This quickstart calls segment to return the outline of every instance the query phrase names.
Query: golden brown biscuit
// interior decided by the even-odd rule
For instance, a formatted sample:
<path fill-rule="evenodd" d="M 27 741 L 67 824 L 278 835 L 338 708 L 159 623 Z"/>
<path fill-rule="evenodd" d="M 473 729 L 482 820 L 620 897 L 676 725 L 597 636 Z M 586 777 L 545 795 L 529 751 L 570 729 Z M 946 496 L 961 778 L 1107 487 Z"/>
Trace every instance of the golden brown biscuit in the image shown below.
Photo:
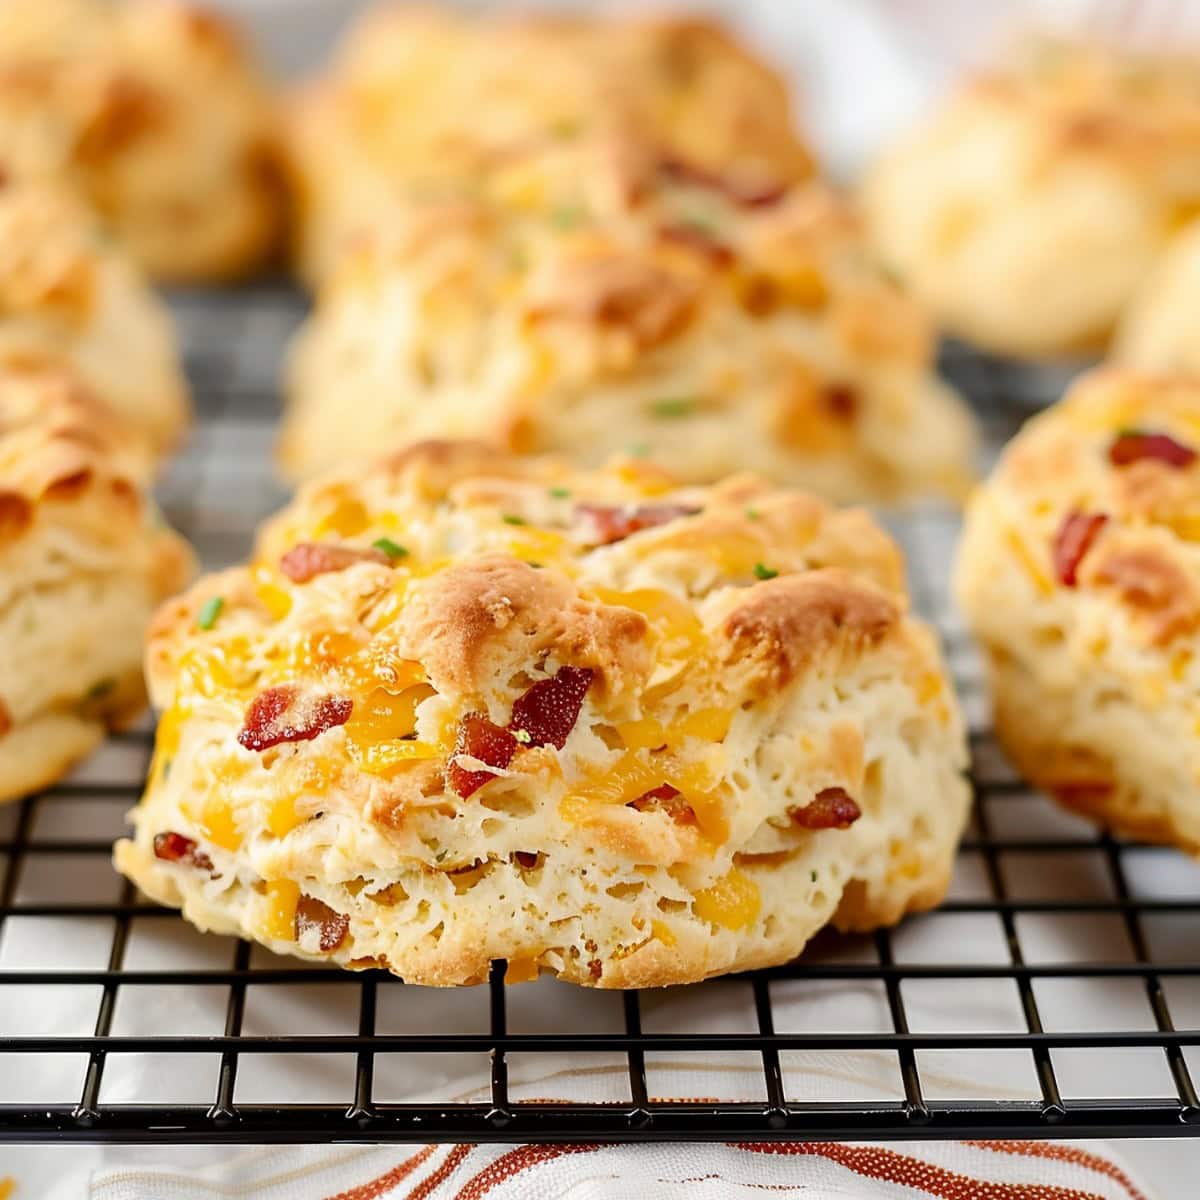
<path fill-rule="evenodd" d="M 114 4 L 99 0 L 0 0 L 0 172 L 9 177 L 48 179 L 71 186 L 95 208 L 138 262 L 156 277 L 175 280 L 214 280 L 240 275 L 261 265 L 279 237 L 281 193 L 273 124 L 268 98 L 230 27 L 214 14 L 171 0 L 135 0 Z"/>
<path fill-rule="evenodd" d="M 134 716 L 146 702 L 139 657 L 145 628 L 156 605 L 186 583 L 192 569 L 191 553 L 181 539 L 164 527 L 141 487 L 150 465 L 137 440 L 67 369 L 43 365 L 26 369 L 0 368 L 0 645 L 0 801 L 16 798 L 54 782 L 101 740 L 106 730 Z"/>
<path fill-rule="evenodd" d="M 162 717 L 148 791 L 134 815 L 135 837 L 116 846 L 116 865 L 157 901 L 179 906 L 198 927 L 249 936 L 275 950 L 354 967 L 383 966 L 418 984 L 455 985 L 484 980 L 491 959 L 507 958 L 512 980 L 548 972 L 600 987 L 658 986 L 791 959 L 823 924 L 865 929 L 940 900 L 968 806 L 962 722 L 930 629 L 908 615 L 899 551 L 862 510 L 834 511 L 818 500 L 740 475 L 711 488 L 680 487 L 658 468 L 628 460 L 585 474 L 548 459 L 517 459 L 475 443 L 429 443 L 307 488 L 263 530 L 255 563 L 210 577 L 159 613 L 148 644 L 148 678 Z"/>
<path fill-rule="evenodd" d="M 950 330 L 990 350 L 1019 355 L 1058 355 L 1092 349 L 1106 341 L 1121 312 L 1173 231 L 1200 207 L 1200 58 L 1154 59 L 1101 45 L 1038 41 L 1026 44 L 1010 61 L 968 82 L 877 164 L 864 189 L 866 215 L 877 246 Z"/>
<path fill-rule="evenodd" d="M 778 76 L 716 25 L 695 18 L 603 19 L 558 16 L 479 19 L 432 8 L 388 4 L 373 11 L 352 29 L 327 75 L 303 91 L 293 105 L 288 140 L 298 206 L 298 260 L 310 282 L 326 274 L 349 235 L 390 223 L 393 203 L 413 192 L 468 191 L 476 175 L 517 152 L 634 132 L 664 153 L 720 173 L 750 193 L 809 176 L 813 163 L 794 130 L 788 93 Z"/>
<path fill-rule="evenodd" d="M 179 363 L 173 324 L 165 305 L 154 295 L 123 249 L 104 237 L 85 208 L 61 188 L 44 183 L 0 183 L 0 362 L 21 370 L 68 364 L 81 380 L 160 455 L 178 442 L 189 418 L 187 387 Z"/>
<path fill-rule="evenodd" d="M 1154 371 L 1200 373 L 1200 219 L 1189 224 L 1170 242 L 1123 316 L 1115 343 L 1114 356 L 1132 366 Z"/>
<path fill-rule="evenodd" d="M 479 177 L 473 199 L 412 201 L 390 234 L 363 241 L 321 289 L 314 314 L 295 340 L 288 365 L 289 403 L 279 456 L 286 473 L 299 477 L 403 441 L 432 436 L 483 436 L 522 452 L 560 452 L 593 466 L 620 452 L 649 454 L 689 481 L 710 482 L 743 467 L 838 500 L 891 499 L 932 492 L 961 496 L 972 474 L 973 424 L 954 394 L 933 372 L 934 334 L 924 314 L 872 261 L 851 210 L 823 184 L 746 195 L 733 181 L 632 138 L 596 139 L 519 156 Z"/>
<path fill-rule="evenodd" d="M 957 568 L 957 594 L 989 659 L 997 732 L 1027 778 L 1068 804 L 1123 832 L 1200 850 L 1200 709 L 1200 464 L 1200 382 L 1110 368 L 1094 372 L 1076 384 L 1060 405 L 1032 421 L 1006 452 L 997 470 L 970 505 Z"/>

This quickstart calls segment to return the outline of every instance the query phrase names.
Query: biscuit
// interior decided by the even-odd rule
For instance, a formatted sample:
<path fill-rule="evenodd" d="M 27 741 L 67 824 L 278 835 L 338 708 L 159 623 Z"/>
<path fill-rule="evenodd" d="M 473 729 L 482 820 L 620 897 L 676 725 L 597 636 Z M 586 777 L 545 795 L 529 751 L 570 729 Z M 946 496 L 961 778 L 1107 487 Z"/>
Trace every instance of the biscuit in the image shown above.
<path fill-rule="evenodd" d="M 329 71 L 297 94 L 284 125 L 297 204 L 297 259 L 310 282 L 324 277 L 349 235 L 387 223 L 398 194 L 468 189 L 477 172 L 517 152 L 581 141 L 626 130 L 638 132 L 668 154 L 723 174 L 750 193 L 809 176 L 813 160 L 795 131 L 788 91 L 778 76 L 717 26 L 695 18 L 606 19 L 554 16 L 482 19 L 431 9 L 388 4 L 369 13 L 347 36 Z"/>
<path fill-rule="evenodd" d="M 509 457 L 484 444 L 420 444 L 358 471 L 311 484 L 263 530 L 254 563 L 206 578 L 159 613 L 149 639 L 146 672 L 162 716 L 148 788 L 114 861 L 152 899 L 179 907 L 197 927 L 251 937 L 274 950 L 355 968 L 382 966 L 417 984 L 479 983 L 493 959 L 508 959 L 510 980 L 545 971 L 584 985 L 632 987 L 678 983 L 791 959 L 824 924 L 863 930 L 939 902 L 968 809 L 963 725 L 931 631 L 909 614 L 899 550 L 868 516 L 739 475 L 710 488 L 680 486 L 660 469 L 629 459 L 586 474 L 551 460 Z"/>
<path fill-rule="evenodd" d="M 158 278 L 181 281 L 216 280 L 240 275 L 261 265 L 280 237 L 282 184 L 277 136 L 269 100 L 232 29 L 217 16 L 172 0 L 131 0 L 116 5 L 99 0 L 0 0 L 0 171 L 6 176 L 56 181 L 73 187 L 99 214 L 142 267 Z"/>
<path fill-rule="evenodd" d="M 287 373 L 289 401 L 278 457 L 286 474 L 299 478 L 400 442 L 426 437 L 473 436 L 501 442 L 513 451 L 563 453 L 588 466 L 622 452 L 648 454 L 686 480 L 709 483 L 743 467 L 837 500 L 894 499 L 932 492 L 961 497 L 971 477 L 975 429 L 958 396 L 934 374 L 934 333 L 923 311 L 872 261 L 852 210 L 823 183 L 746 196 L 728 178 L 670 157 L 632 136 L 611 142 L 600 138 L 509 160 L 480 178 L 473 199 L 413 201 L 390 233 L 363 240 L 323 285 L 313 314 L 292 345 Z"/>
<path fill-rule="evenodd" d="M 989 662 L 997 734 L 1027 778 L 1066 805 L 1126 834 L 1200 850 L 1200 756 L 1196 702 L 1200 676 L 1200 382 L 1107 367 L 1078 381 L 1059 405 L 1033 420 L 1006 451 L 995 473 L 970 504 L 956 571 L 956 592 Z"/>
<path fill-rule="evenodd" d="M 144 707 L 145 692 L 139 665 L 145 627 L 157 605 L 187 582 L 193 565 L 189 549 L 163 525 L 141 487 L 150 463 L 116 417 L 89 393 L 67 369 L 44 364 L 26 369 L 0 366 L 0 644 L 0 800 L 11 800 L 51 784 L 99 743 L 107 729 L 120 726 Z"/>
<path fill-rule="evenodd" d="M 1122 317 L 1114 347 L 1114 357 L 1131 366 L 1152 371 L 1200 373 L 1200 221 L 1194 221 L 1180 232 L 1170 243 Z"/>
<path fill-rule="evenodd" d="M 1200 206 L 1200 90 L 1195 86 L 1200 59 L 1149 59 L 1098 45 L 1040 41 L 1027 44 L 1010 61 L 968 82 L 877 163 L 864 185 L 864 207 L 873 238 L 887 260 L 931 307 L 947 329 L 991 351 L 1022 356 L 1053 356 L 1093 350 L 1107 341 L 1121 312 L 1173 231 Z"/>
<path fill-rule="evenodd" d="M 166 307 L 152 292 L 124 251 L 104 236 L 87 210 L 64 190 L 48 184 L 15 182 L 0 186 L 0 363 L 22 370 L 65 364 L 133 430 L 145 436 L 151 451 L 160 455 L 179 441 L 189 417 L 188 390 L 180 367 L 173 325 Z"/>

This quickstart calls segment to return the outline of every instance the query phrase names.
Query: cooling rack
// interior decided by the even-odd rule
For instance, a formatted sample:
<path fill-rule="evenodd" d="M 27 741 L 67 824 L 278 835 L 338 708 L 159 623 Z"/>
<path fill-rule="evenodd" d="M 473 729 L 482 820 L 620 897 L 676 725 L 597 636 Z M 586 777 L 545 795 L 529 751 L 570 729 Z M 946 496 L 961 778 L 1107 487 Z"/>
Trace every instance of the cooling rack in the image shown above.
<path fill-rule="evenodd" d="M 938 623 L 973 729 L 975 809 L 949 899 L 938 911 L 866 938 L 820 937 L 798 963 L 683 989 L 624 994 L 589 992 L 546 980 L 508 987 L 499 963 L 486 986 L 444 993 L 406 986 L 381 973 L 350 974 L 276 957 L 240 941 L 195 933 L 172 913 L 143 902 L 109 867 L 109 847 L 138 791 L 151 749 L 150 723 L 114 738 L 68 782 L 0 812 L 0 1139 L 163 1142 L 874 1138 L 1181 1134 L 1200 1129 L 1195 1074 L 1200 1064 L 1200 869 L 1176 852 L 1113 840 L 1033 794 L 1009 770 L 988 734 L 978 666 L 944 588 L 957 517 L 929 508 L 890 522 L 909 554 L 916 605 Z M 283 500 L 267 466 L 278 402 L 275 375 L 283 341 L 303 313 L 300 298 L 283 287 L 174 296 L 200 415 L 199 429 L 160 493 L 164 509 L 214 567 L 245 554 L 255 521 Z M 952 348 L 945 365 L 976 403 L 993 448 L 1011 434 L 1038 394 L 1013 390 L 1020 377 Z"/>

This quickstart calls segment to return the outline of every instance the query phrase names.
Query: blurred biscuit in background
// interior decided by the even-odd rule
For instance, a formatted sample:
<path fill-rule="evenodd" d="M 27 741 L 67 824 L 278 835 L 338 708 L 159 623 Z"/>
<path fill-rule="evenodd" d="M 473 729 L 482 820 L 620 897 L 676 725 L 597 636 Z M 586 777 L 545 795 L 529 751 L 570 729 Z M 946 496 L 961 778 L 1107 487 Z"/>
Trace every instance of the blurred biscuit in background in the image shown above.
<path fill-rule="evenodd" d="M 1121 314 L 1173 233 L 1200 208 L 1200 58 L 1127 51 L 1095 43 L 1037 39 L 1025 42 L 1006 62 L 969 80 L 878 161 L 863 187 L 865 214 L 878 249 L 951 331 L 987 350 L 1021 356 L 1055 356 L 1103 348 Z"/>
<path fill-rule="evenodd" d="M 281 239 L 283 194 L 271 100 L 231 26 L 215 15 L 171 0 L 132 0 L 118 5 L 95 0 L 0 0 L 0 170 L 5 176 L 58 182 L 74 188 L 98 213 L 141 266 L 159 280 L 212 281 L 243 275 L 265 263 Z"/>

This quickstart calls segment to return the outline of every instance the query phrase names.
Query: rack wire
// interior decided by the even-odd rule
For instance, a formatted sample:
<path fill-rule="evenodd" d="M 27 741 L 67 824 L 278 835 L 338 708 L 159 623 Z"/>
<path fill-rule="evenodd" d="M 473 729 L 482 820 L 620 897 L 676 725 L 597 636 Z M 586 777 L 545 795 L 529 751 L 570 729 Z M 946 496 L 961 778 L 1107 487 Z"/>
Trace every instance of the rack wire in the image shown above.
<path fill-rule="evenodd" d="M 443 994 L 408 986 L 381 972 L 353 974 L 278 958 L 246 943 L 198 933 L 138 896 L 111 871 L 108 851 L 138 793 L 151 750 L 151 723 L 117 736 L 69 781 L 0 812 L 0 1139 L 153 1142 L 734 1139 L 1127 1136 L 1186 1134 L 1200 1130 L 1195 1074 L 1200 1065 L 1200 869 L 1175 851 L 1114 840 L 1032 794 L 1007 766 L 987 730 L 979 668 L 944 586 L 958 519 L 947 510 L 925 509 L 890 522 L 908 551 L 916 606 L 939 624 L 973 730 L 975 809 L 949 900 L 936 912 L 860 939 L 822 935 L 797 963 L 666 992 L 592 993 L 550 981 L 508 987 L 499 962 L 485 987 Z M 161 490 L 165 514 L 195 542 L 210 567 L 244 556 L 255 523 L 285 498 L 271 480 L 269 453 L 278 404 L 275 374 L 285 337 L 303 314 L 300 298 L 281 286 L 174 298 L 200 414 L 199 431 Z M 1029 393 L 1014 395 L 1012 374 L 952 349 L 944 365 L 975 402 L 994 448 L 1029 412 Z M 698 1080 L 719 1080 L 725 1094 L 696 1096 Z"/>

